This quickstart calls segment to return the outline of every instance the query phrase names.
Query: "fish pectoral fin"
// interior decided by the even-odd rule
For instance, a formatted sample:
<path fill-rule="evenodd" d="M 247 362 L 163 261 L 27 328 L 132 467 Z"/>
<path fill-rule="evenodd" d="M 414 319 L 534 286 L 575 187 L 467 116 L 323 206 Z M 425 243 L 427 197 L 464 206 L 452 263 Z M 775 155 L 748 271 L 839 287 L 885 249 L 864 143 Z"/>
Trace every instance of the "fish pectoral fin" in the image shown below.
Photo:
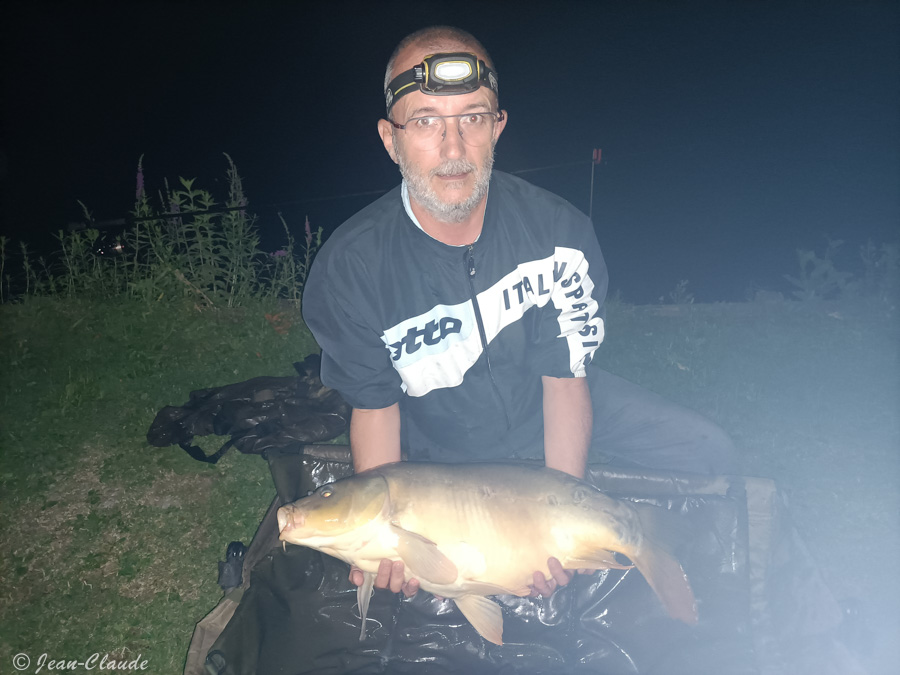
<path fill-rule="evenodd" d="M 434 584 L 444 585 L 451 584 L 457 580 L 458 570 L 455 564 L 445 555 L 438 548 L 434 542 L 418 534 L 409 531 L 393 523 L 391 528 L 398 538 L 396 550 L 414 577 L 428 581 Z"/>
<path fill-rule="evenodd" d="M 495 644 L 502 645 L 502 638 L 503 624 L 502 613 L 499 605 L 485 597 L 477 595 L 465 595 L 454 599 L 460 611 L 482 637 Z"/>
<path fill-rule="evenodd" d="M 617 561 L 613 552 L 605 549 L 596 549 L 588 554 L 577 558 L 567 558 L 565 566 L 569 569 L 631 569 L 634 565 L 626 565 Z"/>
<path fill-rule="evenodd" d="M 363 572 L 364 578 L 362 585 L 357 588 L 357 597 L 361 620 L 360 642 L 365 639 L 365 630 L 367 613 L 370 601 L 374 591 L 374 583 L 376 574 L 369 572 Z"/>

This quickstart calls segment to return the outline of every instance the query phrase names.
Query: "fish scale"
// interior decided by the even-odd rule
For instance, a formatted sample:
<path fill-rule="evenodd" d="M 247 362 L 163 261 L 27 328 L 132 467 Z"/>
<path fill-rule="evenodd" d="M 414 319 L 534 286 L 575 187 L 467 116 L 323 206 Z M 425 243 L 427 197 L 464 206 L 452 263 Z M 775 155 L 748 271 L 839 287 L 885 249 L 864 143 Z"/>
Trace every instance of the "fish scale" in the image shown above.
<path fill-rule="evenodd" d="M 502 644 L 502 615 L 498 605 L 485 597 L 500 594 L 527 595 L 534 571 L 550 575 L 546 560 L 551 556 L 574 568 L 601 569 L 631 567 L 616 560 L 615 551 L 628 557 L 638 568 L 672 617 L 692 624 L 697 621 L 695 601 L 687 579 L 679 563 L 661 542 L 661 534 L 673 527 L 662 518 L 671 514 L 657 507 L 613 499 L 596 488 L 565 473 L 543 467 L 506 464 L 444 464 L 401 462 L 375 468 L 321 488 L 306 498 L 278 510 L 279 535 L 283 541 L 315 548 L 363 569 L 366 581 L 358 594 L 364 630 L 369 591 L 381 558 L 403 561 L 410 579 L 414 574 L 423 590 L 453 599 L 466 618 L 486 640 Z"/>

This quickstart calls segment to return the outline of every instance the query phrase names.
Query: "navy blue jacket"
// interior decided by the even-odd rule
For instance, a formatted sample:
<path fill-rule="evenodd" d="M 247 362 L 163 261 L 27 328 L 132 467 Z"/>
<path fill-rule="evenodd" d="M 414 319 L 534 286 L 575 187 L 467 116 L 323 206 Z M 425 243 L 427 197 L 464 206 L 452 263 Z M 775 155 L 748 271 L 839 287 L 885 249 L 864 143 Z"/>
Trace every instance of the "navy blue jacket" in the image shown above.
<path fill-rule="evenodd" d="M 607 288 L 607 270 L 590 220 L 566 201 L 513 176 L 494 171 L 491 179 L 482 232 L 477 243 L 466 247 L 449 246 L 435 240 L 412 223 L 403 205 L 399 186 L 343 223 L 322 247 L 313 264 L 303 297 L 303 317 L 322 349 L 322 379 L 356 408 L 384 408 L 400 401 L 404 446 L 411 458 L 456 461 L 491 458 L 539 456 L 542 451 L 542 376 L 582 377 L 595 349 L 604 338 L 603 305 Z"/>

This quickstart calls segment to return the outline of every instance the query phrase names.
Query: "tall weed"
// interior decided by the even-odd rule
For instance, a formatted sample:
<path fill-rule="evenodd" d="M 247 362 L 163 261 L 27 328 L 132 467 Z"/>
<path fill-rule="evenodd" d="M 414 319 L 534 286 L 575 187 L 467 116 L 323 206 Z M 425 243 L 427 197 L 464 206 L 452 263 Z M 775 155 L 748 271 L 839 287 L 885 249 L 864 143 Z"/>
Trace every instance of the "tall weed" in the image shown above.
<path fill-rule="evenodd" d="M 195 186 L 196 180 L 180 177 L 174 189 L 166 179 L 156 201 L 151 199 L 145 185 L 143 155 L 138 161 L 134 207 L 128 225 L 111 245 L 105 240 L 87 207 L 79 201 L 87 224 L 84 230 L 56 234 L 59 251 L 53 260 L 33 262 L 25 245 L 21 243 L 22 265 L 18 293 L 12 293 L 9 274 L 3 289 L 3 276 L 6 270 L 6 239 L 0 241 L 0 302 L 7 302 L 16 297 L 43 296 L 100 300 L 125 297 L 147 303 L 188 300 L 199 309 L 210 307 L 238 307 L 253 299 L 284 299 L 298 306 L 311 260 L 321 244 L 322 229 L 312 232 L 307 218 L 305 237 L 298 246 L 284 218 L 278 214 L 287 237 L 287 246 L 272 255 L 260 250 L 256 216 L 250 212 L 242 180 L 231 157 L 227 155 L 227 194 L 221 202 L 209 191 Z"/>
<path fill-rule="evenodd" d="M 900 297 L 900 243 L 885 243 L 878 247 L 870 240 L 860 247 L 859 255 L 864 267 L 864 276 L 862 282 L 863 292 L 886 302 L 896 302 Z"/>
<path fill-rule="evenodd" d="M 836 267 L 835 258 L 844 241 L 827 238 L 827 245 L 821 255 L 812 250 L 798 249 L 797 253 L 800 270 L 797 276 L 783 275 L 794 287 L 793 296 L 800 301 L 864 298 L 893 304 L 897 302 L 900 291 L 900 246 L 896 243 L 887 243 L 877 246 L 870 240 L 859 247 L 859 259 L 862 263 L 862 275 Z"/>
<path fill-rule="evenodd" d="M 5 274 L 6 260 L 6 247 L 8 240 L 6 236 L 0 236 L 0 304 L 4 303 L 9 293 L 9 277 Z M 4 280 L 6 284 L 6 290 L 4 290 Z"/>
<path fill-rule="evenodd" d="M 828 239 L 827 246 L 821 257 L 814 250 L 798 249 L 797 253 L 800 270 L 798 276 L 784 275 L 785 279 L 795 287 L 793 294 L 796 299 L 803 301 L 834 298 L 845 292 L 853 276 L 851 273 L 838 270 L 835 266 L 833 257 L 843 244 L 843 240 L 836 240 Z"/>

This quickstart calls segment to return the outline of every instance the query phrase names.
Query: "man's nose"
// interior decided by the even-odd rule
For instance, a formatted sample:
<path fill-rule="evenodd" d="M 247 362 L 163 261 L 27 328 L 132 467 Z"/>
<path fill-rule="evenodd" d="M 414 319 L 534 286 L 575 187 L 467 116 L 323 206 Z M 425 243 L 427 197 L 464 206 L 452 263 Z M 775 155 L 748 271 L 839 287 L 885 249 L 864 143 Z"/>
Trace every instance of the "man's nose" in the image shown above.
<path fill-rule="evenodd" d="M 464 144 L 459 118 L 455 117 L 448 119 L 444 118 L 444 131 L 441 143 L 442 155 L 449 157 L 457 157 L 465 155 Z"/>

